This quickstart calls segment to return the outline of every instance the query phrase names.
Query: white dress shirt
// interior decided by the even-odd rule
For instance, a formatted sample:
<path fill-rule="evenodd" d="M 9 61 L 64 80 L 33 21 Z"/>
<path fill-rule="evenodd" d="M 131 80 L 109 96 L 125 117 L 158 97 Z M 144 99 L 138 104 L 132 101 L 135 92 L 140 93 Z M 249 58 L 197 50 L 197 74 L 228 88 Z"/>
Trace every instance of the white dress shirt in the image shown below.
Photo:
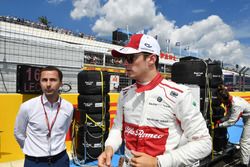
<path fill-rule="evenodd" d="M 42 95 L 31 99 L 23 103 L 20 107 L 16 120 L 14 132 L 17 141 L 25 154 L 31 156 L 39 157 L 46 156 L 55 155 L 63 151 L 66 147 L 65 142 L 66 134 L 68 130 L 72 120 L 73 112 L 73 105 L 67 101 L 63 99 L 59 98 L 58 101 L 52 104 L 48 101 L 45 95 Z M 56 115 L 58 107 L 61 100 L 61 103 L 58 114 L 56 118 L 55 122 L 51 131 L 51 136 L 49 139 L 47 136 L 49 132 L 48 127 L 46 120 L 45 111 L 46 111 L 48 118 L 50 127 Z M 41 98 L 43 98 L 44 108 L 42 102 Z"/>

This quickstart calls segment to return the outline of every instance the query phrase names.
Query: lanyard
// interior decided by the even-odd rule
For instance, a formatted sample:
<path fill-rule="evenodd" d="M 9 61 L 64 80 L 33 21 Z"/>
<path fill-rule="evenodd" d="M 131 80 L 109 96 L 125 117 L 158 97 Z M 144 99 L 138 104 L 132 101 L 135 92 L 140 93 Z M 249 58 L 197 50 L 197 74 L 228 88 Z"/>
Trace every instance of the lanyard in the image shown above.
<path fill-rule="evenodd" d="M 57 112 L 50 126 L 48 118 L 48 116 L 44 106 L 43 99 L 41 95 L 41 102 L 43 106 L 44 114 L 45 112 L 45 117 L 49 133 L 48 133 L 47 137 L 51 138 L 49 137 L 51 137 L 51 132 L 54 124 L 56 120 L 57 116 L 58 115 L 61 104 L 61 97 L 60 100 L 59 104 L 57 108 Z"/>

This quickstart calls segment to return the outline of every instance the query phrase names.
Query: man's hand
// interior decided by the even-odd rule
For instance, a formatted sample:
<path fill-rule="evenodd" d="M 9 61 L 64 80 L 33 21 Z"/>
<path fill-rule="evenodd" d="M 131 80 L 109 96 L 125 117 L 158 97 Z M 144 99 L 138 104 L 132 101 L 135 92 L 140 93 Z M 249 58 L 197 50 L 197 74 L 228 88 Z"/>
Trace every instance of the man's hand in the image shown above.
<path fill-rule="evenodd" d="M 131 159 L 130 165 L 133 167 L 157 167 L 157 158 L 155 157 L 153 157 L 145 153 L 135 151 L 131 151 L 131 153 L 132 153 L 134 157 L 132 158 Z"/>
<path fill-rule="evenodd" d="M 214 128 L 219 128 L 220 126 L 218 125 L 222 122 L 219 120 L 218 119 L 215 123 Z"/>
<path fill-rule="evenodd" d="M 113 148 L 111 146 L 107 146 L 105 149 L 104 153 L 103 151 L 102 153 L 98 158 L 98 167 L 111 167 L 111 161 L 113 154 Z"/>

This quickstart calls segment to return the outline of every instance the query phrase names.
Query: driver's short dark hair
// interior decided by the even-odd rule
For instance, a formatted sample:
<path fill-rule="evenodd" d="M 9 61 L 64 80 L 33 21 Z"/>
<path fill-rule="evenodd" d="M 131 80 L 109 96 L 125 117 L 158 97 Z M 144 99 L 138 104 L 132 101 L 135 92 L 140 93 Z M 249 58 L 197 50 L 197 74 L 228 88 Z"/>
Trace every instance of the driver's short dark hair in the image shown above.
<path fill-rule="evenodd" d="M 155 54 L 156 58 L 156 60 L 155 65 L 157 69 L 159 65 L 159 56 Z M 152 55 L 152 53 L 142 52 L 144 56 L 144 59 L 147 59 L 145 58 L 149 56 Z"/>

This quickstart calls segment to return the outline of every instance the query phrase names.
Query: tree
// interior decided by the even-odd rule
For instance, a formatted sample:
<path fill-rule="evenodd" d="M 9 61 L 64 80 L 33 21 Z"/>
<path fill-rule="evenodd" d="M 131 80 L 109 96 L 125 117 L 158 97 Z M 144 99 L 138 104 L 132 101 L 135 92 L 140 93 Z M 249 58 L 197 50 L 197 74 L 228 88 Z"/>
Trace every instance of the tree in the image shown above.
<path fill-rule="evenodd" d="M 48 27 L 51 22 L 49 22 L 46 16 L 40 16 L 42 17 L 38 17 L 39 22 L 42 24 L 47 26 Z"/>

